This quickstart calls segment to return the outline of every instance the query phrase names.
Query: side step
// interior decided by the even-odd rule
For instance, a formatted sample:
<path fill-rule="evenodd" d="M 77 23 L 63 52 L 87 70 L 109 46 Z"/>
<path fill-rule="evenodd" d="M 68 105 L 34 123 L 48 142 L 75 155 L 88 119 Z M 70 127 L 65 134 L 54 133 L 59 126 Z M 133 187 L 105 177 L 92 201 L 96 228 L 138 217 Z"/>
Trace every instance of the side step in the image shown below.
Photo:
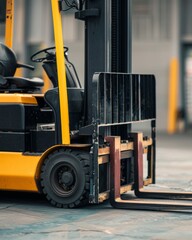
<path fill-rule="evenodd" d="M 128 209 L 141 210 L 164 211 L 181 211 L 186 210 L 192 212 L 192 202 L 189 201 L 192 200 L 192 192 L 163 192 L 144 190 L 143 169 L 143 154 L 144 150 L 143 137 L 143 133 L 134 133 L 132 134 L 134 141 L 134 196 L 129 194 L 130 193 L 122 194 L 120 192 L 120 188 L 121 166 L 121 154 L 120 149 L 121 141 L 120 137 L 106 137 L 106 141 L 110 143 L 110 165 L 111 163 L 110 172 L 110 202 L 113 207 L 117 208 Z M 165 200 L 159 200 L 163 198 Z M 151 200 L 154 198 L 155 200 Z M 146 199 L 139 199 L 144 198 Z"/>

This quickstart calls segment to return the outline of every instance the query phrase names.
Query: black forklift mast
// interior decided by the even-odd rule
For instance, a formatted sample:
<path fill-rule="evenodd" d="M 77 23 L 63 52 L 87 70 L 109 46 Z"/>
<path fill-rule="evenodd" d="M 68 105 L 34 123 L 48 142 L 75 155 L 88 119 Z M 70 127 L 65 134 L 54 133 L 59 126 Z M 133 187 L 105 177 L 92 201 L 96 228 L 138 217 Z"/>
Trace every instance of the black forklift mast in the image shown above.
<path fill-rule="evenodd" d="M 85 123 L 89 125 L 92 121 L 92 108 L 91 104 L 92 98 L 92 84 L 93 74 L 96 72 L 116 72 L 131 73 L 131 66 L 132 68 L 131 58 L 131 0 L 96 0 L 86 0 L 85 3 L 85 9 L 81 11 L 76 13 L 76 18 L 80 19 L 85 21 Z"/>
<path fill-rule="evenodd" d="M 90 181 L 91 185 L 89 201 L 93 203 L 98 203 L 100 194 L 100 187 L 102 188 L 103 183 L 101 179 L 102 173 L 101 165 L 108 164 L 110 171 L 110 178 L 109 182 L 110 190 L 110 203 L 116 208 L 166 211 L 175 210 L 187 210 L 191 209 L 191 203 L 186 201 L 191 199 L 192 192 L 163 192 L 144 190 L 144 187 L 155 183 L 156 127 L 156 108 L 155 77 L 152 75 L 131 74 L 132 63 L 131 24 L 131 0 L 86 0 L 85 9 L 76 13 L 76 17 L 85 21 L 85 125 L 94 125 L 92 156 L 92 160 L 90 166 L 91 172 Z M 142 133 L 132 133 L 131 128 L 132 123 L 139 123 L 143 121 L 147 121 L 151 123 L 151 138 L 144 137 Z M 100 132 L 104 130 L 104 139 L 109 145 L 109 152 L 105 149 L 100 147 Z M 143 154 L 147 154 L 148 173 L 146 179 L 143 175 Z M 166 199 L 166 201 L 158 200 L 151 202 L 148 200 L 138 200 L 138 198 L 155 199 Z M 122 169 L 122 163 L 125 163 L 128 171 L 125 175 Z M 134 189 L 135 199 L 130 198 L 129 192 Z M 124 175 L 126 180 L 126 186 L 121 185 Z M 175 202 L 176 199 L 184 201 Z M 133 175 L 129 175 L 133 169 Z M 110 161 L 104 158 L 110 158 Z M 126 191 L 128 194 L 122 194 Z"/>

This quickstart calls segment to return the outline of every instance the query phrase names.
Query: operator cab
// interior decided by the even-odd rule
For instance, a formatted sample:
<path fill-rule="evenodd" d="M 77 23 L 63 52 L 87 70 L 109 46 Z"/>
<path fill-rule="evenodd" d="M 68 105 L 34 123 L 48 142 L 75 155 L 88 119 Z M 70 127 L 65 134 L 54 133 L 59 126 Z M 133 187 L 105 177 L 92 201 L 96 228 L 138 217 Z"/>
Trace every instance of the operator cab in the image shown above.
<path fill-rule="evenodd" d="M 43 152 L 51 146 L 61 143 L 61 132 L 59 100 L 58 81 L 57 77 L 56 56 L 54 47 L 42 50 L 34 54 L 30 59 L 34 62 L 42 62 L 42 65 L 54 87 L 48 90 L 44 95 L 35 93 L 45 84 L 41 78 L 32 78 L 32 79 L 14 76 L 17 68 L 23 67 L 34 71 L 34 66 L 18 63 L 15 52 L 0 42 L 0 151 L 10 151 L 33 152 Z M 75 68 L 68 58 L 67 53 L 69 48 L 64 48 L 64 52 L 66 61 L 67 89 L 68 93 L 69 113 L 71 134 L 79 129 L 79 124 L 82 117 L 83 97 L 83 91 Z M 39 56 L 43 53 L 44 57 Z"/>

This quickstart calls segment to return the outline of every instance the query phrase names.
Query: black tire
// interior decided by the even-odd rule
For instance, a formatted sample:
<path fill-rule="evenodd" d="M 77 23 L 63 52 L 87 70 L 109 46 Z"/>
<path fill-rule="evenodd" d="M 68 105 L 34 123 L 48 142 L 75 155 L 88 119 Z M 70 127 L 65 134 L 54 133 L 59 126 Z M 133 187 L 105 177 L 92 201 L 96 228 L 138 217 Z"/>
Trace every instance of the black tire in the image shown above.
<path fill-rule="evenodd" d="M 49 202 L 53 205 L 57 207 L 72 208 L 83 206 L 88 204 L 89 190 L 89 153 L 81 151 L 74 150 L 68 149 L 59 149 L 47 157 L 44 162 L 41 169 L 41 183 L 42 191 L 45 195 Z"/>

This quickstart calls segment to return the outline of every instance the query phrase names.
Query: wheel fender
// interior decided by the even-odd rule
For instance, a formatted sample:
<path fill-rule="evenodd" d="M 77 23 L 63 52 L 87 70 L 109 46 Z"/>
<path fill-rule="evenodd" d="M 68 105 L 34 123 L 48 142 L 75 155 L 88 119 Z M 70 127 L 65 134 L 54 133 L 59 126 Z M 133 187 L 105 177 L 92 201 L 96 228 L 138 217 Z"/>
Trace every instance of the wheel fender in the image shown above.
<path fill-rule="evenodd" d="M 41 191 L 40 185 L 39 181 L 40 183 L 40 177 L 41 167 L 48 155 L 59 149 L 66 148 L 69 146 L 60 145 L 56 145 L 54 146 L 53 146 L 45 151 L 42 155 L 39 161 L 36 169 L 35 178 L 36 183 L 39 191 Z"/>
<path fill-rule="evenodd" d="M 40 193 L 41 191 L 40 182 L 40 178 L 41 168 L 45 160 L 48 156 L 48 155 L 53 153 L 54 152 L 59 149 L 66 148 L 64 149 L 69 148 L 85 149 L 90 148 L 90 145 L 80 145 L 82 146 L 78 145 L 55 145 L 53 146 L 52 147 L 48 149 L 42 154 L 37 166 L 35 174 L 35 179 L 37 187 Z"/>

